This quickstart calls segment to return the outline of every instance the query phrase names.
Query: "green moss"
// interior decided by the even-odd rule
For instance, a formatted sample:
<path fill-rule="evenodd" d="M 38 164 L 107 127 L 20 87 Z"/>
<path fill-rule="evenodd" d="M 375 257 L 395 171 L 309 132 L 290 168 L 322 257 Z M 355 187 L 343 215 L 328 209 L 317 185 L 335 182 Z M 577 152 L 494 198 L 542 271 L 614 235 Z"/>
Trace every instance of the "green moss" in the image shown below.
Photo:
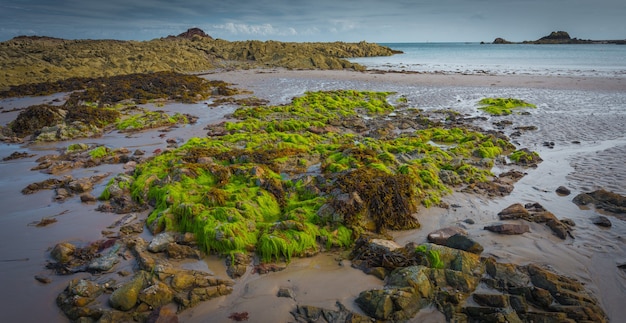
<path fill-rule="evenodd" d="M 529 103 L 519 99 L 509 98 L 485 98 L 479 101 L 479 105 L 482 105 L 478 109 L 485 111 L 490 114 L 498 116 L 501 115 L 507 115 L 511 114 L 513 109 L 528 107 L 532 108 L 536 108 L 536 105 Z"/>
<path fill-rule="evenodd" d="M 116 123 L 116 128 L 121 131 L 136 131 L 172 125 L 180 123 L 188 123 L 187 117 L 179 113 L 177 113 L 171 116 L 161 111 L 152 111 L 144 110 L 144 112 L 125 118 Z"/>
<path fill-rule="evenodd" d="M 415 252 L 427 258 L 430 268 L 442 269 L 445 267 L 445 263 L 441 260 L 440 254 L 438 250 L 434 250 L 430 249 L 427 245 L 421 245 L 417 247 L 416 248 Z"/>
<path fill-rule="evenodd" d="M 193 138 L 179 148 L 156 156 L 135 168 L 135 181 L 130 188 L 135 201 L 152 204 L 155 210 L 149 215 L 148 222 L 158 221 L 165 229 L 195 232 L 204 251 L 226 254 L 236 251 L 256 251 L 264 262 L 308 255 L 325 248 L 344 248 L 350 246 L 358 234 L 371 230 L 405 229 L 420 227 L 414 215 L 421 204 L 428 207 L 440 203 L 442 196 L 452 191 L 438 177 L 442 169 L 455 172 L 466 182 L 486 180 L 490 170 L 471 165 L 478 158 L 493 158 L 511 150 L 510 144 L 493 136 L 465 129 L 437 127 L 404 134 L 388 139 L 365 137 L 355 133 L 333 131 L 344 117 L 368 116 L 372 118 L 383 118 L 394 109 L 387 101 L 388 93 L 349 91 L 328 91 L 324 92 L 309 92 L 286 105 L 262 107 L 243 106 L 233 114 L 239 121 L 224 123 L 227 133 L 209 138 Z M 362 206 L 342 204 L 337 198 L 341 193 L 358 195 Z M 323 205 L 336 208 L 333 215 L 318 215 Z M 319 166 L 321 173 L 303 175 L 311 165 Z"/>
<path fill-rule="evenodd" d="M 99 146 L 89 151 L 89 155 L 93 158 L 95 159 L 102 158 L 106 156 L 110 153 L 110 149 L 104 146 Z"/>

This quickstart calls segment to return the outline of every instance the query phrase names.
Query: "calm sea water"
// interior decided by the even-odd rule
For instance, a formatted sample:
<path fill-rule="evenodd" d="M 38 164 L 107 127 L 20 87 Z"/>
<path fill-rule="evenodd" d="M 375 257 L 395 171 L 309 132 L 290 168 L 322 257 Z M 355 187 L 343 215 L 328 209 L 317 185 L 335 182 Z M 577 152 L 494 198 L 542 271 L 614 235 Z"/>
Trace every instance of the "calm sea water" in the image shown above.
<path fill-rule="evenodd" d="M 370 69 L 377 69 L 384 70 L 476 74 L 521 74 L 626 77 L 626 46 L 610 44 L 576 45 L 542 45 L 520 44 L 498 45 L 474 43 L 381 43 L 384 45 L 405 53 L 387 57 L 358 58 L 349 60 L 363 65 Z"/>

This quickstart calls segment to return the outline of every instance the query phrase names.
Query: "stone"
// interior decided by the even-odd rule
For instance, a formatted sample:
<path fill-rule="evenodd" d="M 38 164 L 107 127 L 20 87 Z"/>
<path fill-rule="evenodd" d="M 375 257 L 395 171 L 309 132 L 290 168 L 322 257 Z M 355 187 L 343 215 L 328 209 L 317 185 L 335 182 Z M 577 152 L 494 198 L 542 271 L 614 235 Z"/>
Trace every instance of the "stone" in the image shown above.
<path fill-rule="evenodd" d="M 496 233 L 508 235 L 517 235 L 525 233 L 531 231 L 528 225 L 524 223 L 506 223 L 504 224 L 496 224 L 483 227 L 486 230 Z"/>
<path fill-rule="evenodd" d="M 97 198 L 91 194 L 89 193 L 84 193 L 80 195 L 80 199 L 82 203 L 93 203 L 97 201 Z"/>
<path fill-rule="evenodd" d="M 567 196 L 571 194 L 571 190 L 564 186 L 560 186 L 556 189 L 556 193 L 562 196 Z"/>
<path fill-rule="evenodd" d="M 147 304 L 153 308 L 158 308 L 171 302 L 174 298 L 174 294 L 172 290 L 164 283 L 157 281 L 157 282 L 141 291 L 138 296 L 139 300 Z"/>
<path fill-rule="evenodd" d="M 170 243 L 175 242 L 175 234 L 171 232 L 163 232 L 158 234 L 153 238 L 148 246 L 148 250 L 155 253 L 161 252 L 165 251 L 167 247 Z"/>
<path fill-rule="evenodd" d="M 503 294 L 491 294 L 474 293 L 472 296 L 473 300 L 478 304 L 482 306 L 502 308 L 506 308 L 510 305 L 508 296 Z"/>
<path fill-rule="evenodd" d="M 455 234 L 446 240 L 445 246 L 450 248 L 457 249 L 469 252 L 476 254 L 480 254 L 484 249 L 479 243 L 464 235 L 460 234 Z"/>
<path fill-rule="evenodd" d="M 607 217 L 599 215 L 600 216 L 597 216 L 592 219 L 592 223 L 599 226 L 603 227 L 607 227 L 607 228 L 612 226 L 612 224 L 610 220 Z"/>
<path fill-rule="evenodd" d="M 66 263 L 73 259 L 74 252 L 76 251 L 76 247 L 71 243 L 63 242 L 64 243 L 59 243 L 52 249 L 51 254 L 52 258 L 57 261 L 61 263 Z"/>
<path fill-rule="evenodd" d="M 155 308 L 146 319 L 146 323 L 178 323 L 179 320 L 176 314 L 175 310 L 173 310 L 168 307 L 164 306 L 165 307 Z"/>
<path fill-rule="evenodd" d="M 429 242 L 441 245 L 445 245 L 446 241 L 452 236 L 456 234 L 461 234 L 466 236 L 467 232 L 463 228 L 454 226 L 455 227 L 448 227 L 436 230 L 428 234 L 427 238 Z"/>
<path fill-rule="evenodd" d="M 499 211 L 498 215 L 501 220 L 503 220 L 526 219 L 530 216 L 530 214 L 526 208 L 521 204 L 519 203 L 515 203 L 504 209 L 500 212 Z"/>
<path fill-rule="evenodd" d="M 388 288 L 390 289 L 374 290 L 361 292 L 355 301 L 360 308 L 368 315 L 376 319 L 380 320 L 403 321 L 412 318 L 421 309 L 418 295 L 414 294 L 411 288 Z"/>
<path fill-rule="evenodd" d="M 139 298 L 139 294 L 142 290 L 144 288 L 145 282 L 144 272 L 143 271 L 136 274 L 133 279 L 125 283 L 113 291 L 109 298 L 109 304 L 114 308 L 123 311 L 127 311 L 131 309 L 136 305 Z"/>
<path fill-rule="evenodd" d="M 175 243 L 169 243 L 166 247 L 165 251 L 169 258 L 174 259 L 201 259 L 201 254 L 199 250 L 195 248 L 189 246 L 183 245 L 178 244 L 174 242 Z"/>
<path fill-rule="evenodd" d="M 284 287 L 278 289 L 277 297 L 281 297 L 295 299 L 295 295 L 292 289 Z"/>
<path fill-rule="evenodd" d="M 387 281 L 387 285 L 400 288 L 405 287 L 412 287 L 420 297 L 424 299 L 432 299 L 434 292 L 434 288 L 429 279 L 429 269 L 424 266 L 409 266 L 411 267 L 398 268 L 391 273 Z"/>

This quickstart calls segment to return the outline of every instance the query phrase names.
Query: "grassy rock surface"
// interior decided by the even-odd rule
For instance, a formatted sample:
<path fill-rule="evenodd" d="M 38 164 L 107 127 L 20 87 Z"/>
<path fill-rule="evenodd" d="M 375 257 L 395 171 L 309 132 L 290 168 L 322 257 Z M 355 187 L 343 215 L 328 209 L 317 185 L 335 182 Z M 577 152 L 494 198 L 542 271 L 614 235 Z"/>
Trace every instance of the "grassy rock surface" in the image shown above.
<path fill-rule="evenodd" d="M 332 43 L 288 43 L 273 41 L 240 41 L 234 42 L 206 37 L 175 37 L 156 39 L 147 41 L 89 40 L 68 40 L 46 37 L 19 37 L 0 43 L 0 91 L 14 85 L 62 80 L 72 77 L 96 77 L 167 71 L 187 73 L 203 71 L 218 68 L 282 67 L 293 69 L 364 69 L 359 65 L 348 62 L 345 58 L 370 56 L 388 56 L 394 54 L 389 48 L 365 42 L 355 43 L 336 42 Z"/>

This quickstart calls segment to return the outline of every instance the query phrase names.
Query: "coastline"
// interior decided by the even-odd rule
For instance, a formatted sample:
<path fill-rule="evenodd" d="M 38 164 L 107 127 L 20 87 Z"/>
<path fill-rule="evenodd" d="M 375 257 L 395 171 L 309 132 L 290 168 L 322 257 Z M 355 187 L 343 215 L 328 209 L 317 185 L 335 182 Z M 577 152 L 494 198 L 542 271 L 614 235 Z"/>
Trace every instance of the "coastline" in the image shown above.
<path fill-rule="evenodd" d="M 532 88 L 566 90 L 605 91 L 626 91 L 626 78 L 575 76 L 512 75 L 444 73 L 403 72 L 370 70 L 366 71 L 334 70 L 291 70 L 279 68 L 272 69 L 255 69 L 198 73 L 208 79 L 218 79 L 237 84 L 245 85 L 250 82 L 261 82 L 274 78 L 304 78 L 316 80 L 333 80 L 367 82 L 387 84 L 396 84 L 420 86 L 459 87 L 495 87 Z"/>
<path fill-rule="evenodd" d="M 482 224 L 496 220 L 495 214 L 512 202 L 538 200 L 558 216 L 576 214 L 580 218 L 593 214 L 595 210 L 580 210 L 567 198 L 556 198 L 553 186 L 567 182 L 567 174 L 574 170 L 564 162 L 573 155 L 586 150 L 592 153 L 607 148 L 590 145 L 583 148 L 568 146 L 554 150 L 538 147 L 544 163 L 532 170 L 517 184 L 513 194 L 504 198 L 488 199 L 458 194 L 447 196 L 446 200 L 461 206 L 464 212 L 435 208 L 420 210 L 419 219 L 423 228 L 417 231 L 395 233 L 396 240 L 402 244 L 409 241 L 422 242 L 430 229 L 458 223 L 471 215 L 477 217 L 477 224 L 469 229 L 470 233 L 478 237 L 488 253 L 503 259 L 521 263 L 532 261 L 544 262 L 567 274 L 580 278 L 600 300 L 611 320 L 626 316 L 626 311 L 619 303 L 625 289 L 626 279 L 623 272 L 614 272 L 616 261 L 626 261 L 626 251 L 623 246 L 615 246 L 614 242 L 626 234 L 626 225 L 615 219 L 613 229 L 596 232 L 596 228 L 581 220 L 576 230 L 585 234 L 579 239 L 564 243 L 550 236 L 543 227 L 532 225 L 531 233 L 518 238 L 495 237 L 482 231 Z M 233 83 L 243 89 L 253 90 L 256 96 L 262 97 L 279 90 L 273 85 L 278 80 L 305 80 L 328 87 L 343 87 L 347 82 L 381 90 L 391 87 L 438 87 L 444 90 L 450 87 L 509 89 L 513 88 L 614 93 L 624 94 L 626 79 L 563 76 L 494 75 L 430 74 L 383 72 L 371 71 L 365 72 L 270 69 L 204 73 L 202 77 Z M 286 271 L 259 277 L 244 276 L 238 283 L 239 293 L 203 303 L 179 316 L 185 322 L 205 321 L 208 315 L 222 314 L 223 321 L 228 322 L 227 313 L 247 310 L 255 320 L 277 317 L 290 318 L 288 313 L 294 300 L 285 300 L 279 307 L 272 307 L 276 288 L 291 284 L 303 293 L 308 289 L 317 291 L 306 297 L 296 297 L 299 302 L 332 308 L 337 298 L 348 300 L 358 291 L 356 287 L 368 288 L 383 283 L 352 268 L 339 255 L 325 254 L 316 257 L 296 260 Z M 328 273 L 335 266 L 342 267 L 339 280 L 331 280 L 331 285 L 345 285 L 340 297 L 332 290 L 316 290 L 316 286 L 329 283 Z M 86 240 L 88 235 L 95 235 L 109 223 L 94 211 L 91 220 L 82 219 L 82 225 L 91 225 L 90 232 L 81 233 Z M 79 213 L 81 205 L 73 202 L 62 205 L 42 201 L 50 214 L 70 208 Z M 27 274 L 42 271 L 43 260 L 32 257 Z M 35 286 L 28 293 L 35 293 L 44 288 L 48 297 L 57 294 L 48 287 Z M 441 320 L 437 313 L 425 313 L 434 322 Z M 291 97 L 280 95 L 271 100 L 281 103 Z M 47 238 L 45 243 L 57 239 L 63 239 L 59 232 L 55 237 Z M 287 93 L 301 93 L 303 88 L 298 87 Z M 15 193 L 7 189 L 6 196 L 15 198 Z M 46 254 L 45 249 L 39 249 L 33 254 Z M 214 259 L 208 264 L 219 265 L 220 261 Z M 625 142 L 617 140 L 616 145 L 621 147 Z M 25 204 L 30 197 L 20 197 Z M 536 187 L 544 188 L 549 192 L 538 191 Z M 348 304 L 348 309 L 357 309 L 352 305 Z M 347 282 L 356 277 L 359 281 Z M 55 289 L 63 284 L 55 283 Z M 32 279 L 32 275 L 22 280 Z M 22 167 L 23 171 L 30 167 Z"/>

